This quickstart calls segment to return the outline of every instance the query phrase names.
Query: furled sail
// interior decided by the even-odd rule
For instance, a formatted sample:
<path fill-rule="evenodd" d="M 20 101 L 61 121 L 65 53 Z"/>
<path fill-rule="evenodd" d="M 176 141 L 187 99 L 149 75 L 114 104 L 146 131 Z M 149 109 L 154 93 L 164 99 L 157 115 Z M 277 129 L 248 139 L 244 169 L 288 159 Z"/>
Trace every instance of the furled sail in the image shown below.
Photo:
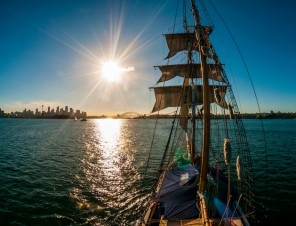
<path fill-rule="evenodd" d="M 183 105 L 187 105 L 191 103 L 191 96 L 188 94 L 190 93 L 192 88 L 189 86 L 181 87 L 183 86 L 169 86 L 165 87 L 151 87 L 154 89 L 156 101 L 154 107 L 152 111 L 152 113 L 157 111 L 162 110 L 168 107 L 177 107 Z M 214 93 L 214 89 L 218 87 L 219 87 L 220 95 L 221 95 L 221 99 L 220 103 L 216 103 L 220 106 L 226 109 L 227 109 L 227 104 L 225 100 L 225 95 L 227 90 L 227 86 L 210 86 L 210 103 L 211 103 L 215 102 Z M 198 85 L 200 86 L 194 86 L 195 92 L 195 103 L 198 104 L 203 104 L 202 101 L 203 101 L 202 94 L 202 86 Z"/>
<path fill-rule="evenodd" d="M 238 180 L 239 180 L 243 179 L 245 175 L 244 176 L 244 171 L 242 161 L 242 159 L 239 155 L 236 160 L 236 164 L 237 172 Z"/>
<path fill-rule="evenodd" d="M 230 142 L 228 138 L 225 138 L 224 141 L 224 159 L 226 164 L 228 165 L 230 164 L 231 156 L 231 147 Z"/>
<path fill-rule="evenodd" d="M 193 75 L 193 78 L 202 78 L 201 71 L 201 65 L 199 64 L 194 64 L 190 65 L 186 64 L 180 64 L 176 65 L 169 65 L 157 66 L 160 70 L 162 72 L 162 76 L 160 78 L 157 83 L 164 82 L 174 78 L 177 76 L 180 76 L 186 78 L 191 78 L 191 75 Z M 226 83 L 222 76 L 220 68 L 222 67 L 218 64 L 207 64 L 208 70 L 208 78 L 217 81 Z"/>

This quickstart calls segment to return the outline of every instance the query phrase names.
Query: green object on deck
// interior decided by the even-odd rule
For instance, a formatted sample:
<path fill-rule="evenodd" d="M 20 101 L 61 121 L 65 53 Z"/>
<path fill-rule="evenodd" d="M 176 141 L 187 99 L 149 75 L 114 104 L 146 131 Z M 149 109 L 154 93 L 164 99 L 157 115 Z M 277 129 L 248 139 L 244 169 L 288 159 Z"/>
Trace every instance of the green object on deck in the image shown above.
<path fill-rule="evenodd" d="M 177 163 L 175 164 L 179 167 L 181 167 L 186 166 L 190 164 L 190 157 L 187 152 L 186 150 L 182 149 L 181 150 L 177 150 L 176 149 L 175 154 L 173 158 L 173 161 Z"/>

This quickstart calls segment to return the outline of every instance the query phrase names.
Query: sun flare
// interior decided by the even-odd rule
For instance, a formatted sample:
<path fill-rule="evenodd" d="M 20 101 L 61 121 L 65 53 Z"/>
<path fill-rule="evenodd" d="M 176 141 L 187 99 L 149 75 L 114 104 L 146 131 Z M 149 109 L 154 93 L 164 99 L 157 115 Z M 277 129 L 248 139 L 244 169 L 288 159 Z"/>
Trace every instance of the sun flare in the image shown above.
<path fill-rule="evenodd" d="M 103 64 L 102 73 L 103 76 L 107 81 L 112 82 L 119 82 L 121 79 L 122 70 L 121 69 L 117 63 L 113 61 L 108 61 Z"/>

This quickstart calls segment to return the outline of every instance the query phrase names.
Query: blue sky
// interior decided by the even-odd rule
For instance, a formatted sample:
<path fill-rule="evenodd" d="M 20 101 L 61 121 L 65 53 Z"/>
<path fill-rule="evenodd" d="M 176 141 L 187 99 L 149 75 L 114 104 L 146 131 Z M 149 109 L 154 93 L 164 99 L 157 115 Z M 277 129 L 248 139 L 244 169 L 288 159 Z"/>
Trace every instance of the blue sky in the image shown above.
<path fill-rule="evenodd" d="M 160 76 L 159 72 L 154 70 L 153 66 L 166 63 L 164 59 L 168 51 L 162 33 L 172 32 L 177 0 L 162 1 L 126 0 L 120 1 L 98 0 L 70 1 L 21 0 L 17 1 L 0 1 L 0 106 L 5 112 L 41 109 L 44 104 L 44 109 L 68 106 L 86 112 L 90 115 L 111 115 L 131 111 L 148 114 L 152 108 L 154 98 L 148 87 L 153 86 Z M 212 0 L 230 30 L 238 45 L 246 63 L 254 84 L 262 112 L 277 111 L 296 112 L 295 101 L 296 68 L 294 63 L 296 48 L 296 22 L 295 18 L 296 2 L 292 0 L 248 1 L 226 0 L 228 1 Z M 248 75 L 234 45 L 208 0 L 204 0 L 215 26 L 215 31 L 211 39 L 227 71 L 230 82 L 236 85 L 234 92 L 238 91 L 242 112 L 258 112 L 255 98 Z M 123 73 L 121 82 L 107 82 L 100 71 L 103 63 L 110 60 L 116 60 L 122 69 L 133 68 Z M 177 26 L 182 26 L 182 1 L 179 2 L 180 13 L 177 19 Z"/>

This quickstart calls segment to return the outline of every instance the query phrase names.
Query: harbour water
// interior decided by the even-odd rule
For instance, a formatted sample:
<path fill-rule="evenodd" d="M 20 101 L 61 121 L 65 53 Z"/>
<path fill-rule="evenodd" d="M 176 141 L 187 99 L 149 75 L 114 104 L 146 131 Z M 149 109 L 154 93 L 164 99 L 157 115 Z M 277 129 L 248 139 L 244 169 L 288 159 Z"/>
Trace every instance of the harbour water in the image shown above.
<path fill-rule="evenodd" d="M 0 225 L 133 225 L 141 216 L 144 210 L 144 204 L 149 193 L 162 151 L 165 145 L 163 141 L 168 133 L 171 125 L 171 120 L 163 120 L 159 122 L 160 129 L 155 137 L 154 147 L 148 168 L 147 164 L 154 128 L 154 120 L 90 119 L 86 122 L 67 120 L 33 119 L 0 119 Z M 268 209 L 268 213 L 271 221 L 284 223 L 278 225 L 296 225 L 296 220 L 292 218 L 296 208 L 296 175 L 295 170 L 296 148 L 296 120 L 263 120 L 267 144 L 267 156 L 264 148 L 261 120 L 245 120 L 244 123 L 248 138 L 253 160 L 253 168 L 255 175 L 258 199 L 263 202 Z"/>

